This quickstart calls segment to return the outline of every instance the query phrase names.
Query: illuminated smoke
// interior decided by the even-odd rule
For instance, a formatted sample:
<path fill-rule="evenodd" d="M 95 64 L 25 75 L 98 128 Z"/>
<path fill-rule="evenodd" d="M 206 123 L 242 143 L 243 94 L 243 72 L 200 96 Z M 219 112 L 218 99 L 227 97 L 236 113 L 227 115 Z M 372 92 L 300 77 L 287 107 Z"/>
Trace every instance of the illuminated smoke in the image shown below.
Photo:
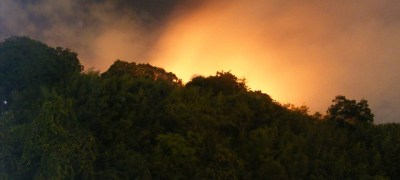
<path fill-rule="evenodd" d="M 83 65 L 104 71 L 117 59 L 140 62 L 149 62 L 173 72 L 187 82 L 194 74 L 211 75 L 218 71 L 229 71 L 248 80 L 249 86 L 254 90 L 260 89 L 278 101 L 310 106 L 312 110 L 325 111 L 333 97 L 339 94 L 358 99 L 363 98 L 369 100 L 378 122 L 397 121 L 400 116 L 400 76 L 398 70 L 400 59 L 400 1 L 394 0 L 377 1 L 373 0 L 353 1 L 342 0 L 332 1 L 322 1 L 318 0 L 302 1 L 258 0 L 254 1 L 232 0 L 151 0 L 138 0 L 134 1 L 122 0 L 40 0 L 36 1 L 18 0 L 0 0 L 0 39 L 13 35 L 27 35 L 52 45 L 66 47 L 78 52 Z M 140 5 L 139 1 L 148 3 L 144 11 L 135 6 Z M 150 12 L 163 12 L 158 14 Z"/>
<path fill-rule="evenodd" d="M 134 6 L 133 8 L 121 6 L 130 2 L 126 1 L 97 1 L 69 0 L 38 0 L 33 2 L 22 0 L 0 0 L 0 38 L 2 39 L 12 35 L 29 36 L 43 41 L 52 46 L 60 46 L 72 49 L 77 52 L 83 64 L 87 67 L 94 67 L 99 70 L 104 71 L 117 59 L 123 59 L 129 61 L 135 61 L 144 62 L 148 59 L 144 56 L 154 40 L 158 35 L 161 28 L 151 28 L 145 21 L 152 21 L 155 25 L 156 23 L 148 13 L 135 11 Z"/>
<path fill-rule="evenodd" d="M 269 94 L 275 99 L 285 103 L 289 102 L 298 105 L 304 104 L 310 106 L 312 110 L 325 111 L 333 97 L 340 94 L 357 99 L 365 98 L 370 101 L 378 119 L 386 115 L 387 119 L 398 117 L 400 113 L 396 110 L 400 102 L 399 87 L 400 77 L 395 67 L 399 67 L 400 48 L 400 3 L 393 1 L 384 3 L 373 1 L 364 1 L 360 3 L 344 1 L 310 1 L 306 2 L 288 1 L 261 0 L 257 1 L 218 1 L 221 3 L 210 2 L 201 8 L 184 15 L 178 14 L 170 23 L 158 45 L 153 52 L 153 64 L 163 67 L 178 74 L 184 81 L 188 81 L 194 74 L 211 75 L 220 70 L 231 71 L 240 77 L 246 77 L 251 88 L 256 90 L 260 89 Z M 383 111 L 392 112 L 384 115 Z M 385 108 L 379 107 L 386 104 Z"/>

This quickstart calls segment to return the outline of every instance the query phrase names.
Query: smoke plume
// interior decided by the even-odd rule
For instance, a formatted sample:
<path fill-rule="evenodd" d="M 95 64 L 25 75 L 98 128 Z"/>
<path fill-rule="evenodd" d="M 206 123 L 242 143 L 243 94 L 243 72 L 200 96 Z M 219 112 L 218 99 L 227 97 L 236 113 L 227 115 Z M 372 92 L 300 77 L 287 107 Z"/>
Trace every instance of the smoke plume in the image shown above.
<path fill-rule="evenodd" d="M 195 74 L 210 75 L 222 70 L 231 72 L 247 79 L 249 86 L 254 90 L 261 90 L 281 102 L 309 106 L 312 111 L 325 111 L 333 97 L 340 94 L 356 99 L 366 98 L 369 102 L 378 122 L 399 122 L 400 112 L 400 76 L 397 69 L 400 65 L 400 1 L 392 0 L 376 1 L 372 0 L 354 1 L 296 1 L 260 0 L 256 1 L 222 0 L 213 1 L 179 0 L 164 1 L 160 0 L 138 0 L 134 1 L 114 0 L 60 0 L 56 1 L 46 0 L 33 1 L 23 0 L 0 0 L 0 39 L 6 38 L 11 35 L 26 35 L 45 42 L 53 46 L 67 47 L 77 52 L 84 66 L 104 71 L 117 59 L 140 62 L 147 62 L 164 68 L 175 73 L 186 82 Z"/>

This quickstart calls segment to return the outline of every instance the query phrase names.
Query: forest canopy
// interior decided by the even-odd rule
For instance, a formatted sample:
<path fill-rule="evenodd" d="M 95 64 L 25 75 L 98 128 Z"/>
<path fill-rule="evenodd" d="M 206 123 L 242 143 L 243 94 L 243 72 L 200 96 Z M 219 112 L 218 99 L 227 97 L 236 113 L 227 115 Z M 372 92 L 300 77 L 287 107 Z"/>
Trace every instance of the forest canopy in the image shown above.
<path fill-rule="evenodd" d="M 280 104 L 263 92 L 249 90 L 245 81 L 228 72 L 217 72 L 215 76 L 197 77 L 185 84 L 174 74 L 148 64 L 139 64 L 117 60 L 106 72 L 84 71 L 74 51 L 60 47 L 54 48 L 27 37 L 11 37 L 0 44 L 0 96 L 1 100 L 0 133 L 0 179 L 190 179 L 395 179 L 400 178 L 400 124 L 373 124 L 374 116 L 366 100 L 356 101 L 341 95 L 335 96 L 326 114 L 309 114 L 307 107 Z"/>

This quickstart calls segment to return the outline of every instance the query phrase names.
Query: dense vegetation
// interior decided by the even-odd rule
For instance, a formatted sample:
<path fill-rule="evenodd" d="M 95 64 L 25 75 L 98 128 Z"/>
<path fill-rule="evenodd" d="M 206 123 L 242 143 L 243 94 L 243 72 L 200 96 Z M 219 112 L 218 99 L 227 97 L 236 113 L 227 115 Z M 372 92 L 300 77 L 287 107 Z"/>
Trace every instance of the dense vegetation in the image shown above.
<path fill-rule="evenodd" d="M 0 179 L 222 179 L 398 179 L 400 175 L 400 124 L 373 124 L 373 115 L 366 100 L 356 101 L 337 95 L 325 115 L 308 113 L 307 108 L 280 104 L 262 92 L 249 90 L 243 80 L 228 72 L 218 72 L 215 76 L 195 78 L 185 85 L 173 74 L 147 64 L 139 64 L 117 61 L 104 73 L 88 71 L 83 72 L 76 53 L 64 48 L 53 48 L 25 37 L 12 37 L 0 44 L 0 98 L 2 98 L 0 122 Z"/>

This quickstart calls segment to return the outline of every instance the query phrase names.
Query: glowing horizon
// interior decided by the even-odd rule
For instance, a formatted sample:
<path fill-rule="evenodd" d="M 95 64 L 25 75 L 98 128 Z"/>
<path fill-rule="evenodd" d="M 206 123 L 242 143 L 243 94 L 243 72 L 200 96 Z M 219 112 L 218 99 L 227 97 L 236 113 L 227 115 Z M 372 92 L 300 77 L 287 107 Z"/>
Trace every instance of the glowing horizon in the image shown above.
<path fill-rule="evenodd" d="M 287 68 L 292 68 L 286 66 L 287 60 L 280 52 L 276 50 L 275 38 L 266 36 L 266 27 L 262 26 L 255 28 L 259 22 L 256 20 L 260 14 L 249 14 L 243 15 L 242 21 L 237 21 L 237 16 L 231 15 L 236 13 L 250 11 L 253 6 L 246 7 L 241 4 L 212 4 L 212 6 L 205 6 L 197 10 L 182 18 L 173 19 L 167 27 L 164 34 L 158 43 L 155 50 L 151 54 L 152 59 L 151 63 L 164 68 L 174 73 L 185 82 L 189 81 L 193 76 L 198 74 L 206 76 L 213 75 L 218 71 L 230 71 L 240 78 L 245 78 L 249 87 L 253 90 L 260 90 L 268 94 L 276 100 L 282 103 L 292 103 L 296 105 L 302 105 L 307 104 L 306 99 L 303 94 L 306 92 L 312 92 L 313 89 L 303 85 L 301 89 L 293 92 L 290 87 L 297 84 L 300 78 L 302 83 L 315 74 L 303 72 L 293 79 L 290 77 L 291 73 L 286 72 Z M 312 110 L 322 110 L 314 108 Z"/>
<path fill-rule="evenodd" d="M 335 95 L 344 95 L 352 99 L 368 99 L 378 122 L 399 122 L 400 112 L 400 77 L 398 69 L 400 62 L 400 1 L 392 0 L 379 1 L 365 0 L 361 2 L 341 0 L 335 1 L 312 1 L 302 2 L 291 0 L 284 1 L 274 0 L 241 1 L 235 0 L 173 1 L 163 1 L 165 6 L 149 6 L 152 4 L 134 4 L 126 0 L 83 1 L 79 0 L 42 0 L 35 3 L 24 1 L 2 0 L 0 6 L 0 38 L 16 35 L 28 36 L 42 41 L 52 46 L 62 46 L 76 51 L 84 66 L 104 71 L 117 59 L 151 64 L 172 72 L 187 82 L 194 75 L 213 75 L 218 71 L 230 71 L 240 78 L 247 78 L 250 89 L 263 91 L 282 103 L 291 103 L 298 106 L 305 105 L 312 111 L 325 112 Z"/>

